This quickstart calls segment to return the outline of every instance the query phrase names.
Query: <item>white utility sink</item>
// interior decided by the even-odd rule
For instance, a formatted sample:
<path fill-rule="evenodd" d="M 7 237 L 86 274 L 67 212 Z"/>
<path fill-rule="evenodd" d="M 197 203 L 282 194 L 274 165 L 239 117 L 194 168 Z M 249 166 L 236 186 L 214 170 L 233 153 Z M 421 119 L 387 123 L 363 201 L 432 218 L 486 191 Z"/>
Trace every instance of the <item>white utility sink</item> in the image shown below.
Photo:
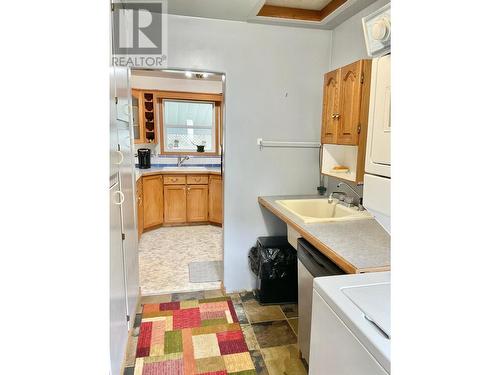
<path fill-rule="evenodd" d="M 328 203 L 328 199 L 292 199 L 290 200 L 281 200 L 275 201 L 279 204 L 301 218 L 306 223 L 343 221 L 367 219 L 372 218 L 371 214 L 365 210 L 360 212 L 357 208 L 352 208 L 344 206 L 335 198 L 332 203 Z"/>

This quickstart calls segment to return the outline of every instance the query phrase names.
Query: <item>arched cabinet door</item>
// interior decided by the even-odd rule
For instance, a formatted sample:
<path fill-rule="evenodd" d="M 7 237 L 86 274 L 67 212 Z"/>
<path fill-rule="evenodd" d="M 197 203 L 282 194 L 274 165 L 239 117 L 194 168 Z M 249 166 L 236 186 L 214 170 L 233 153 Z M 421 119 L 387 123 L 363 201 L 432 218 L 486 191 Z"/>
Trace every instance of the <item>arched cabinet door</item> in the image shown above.
<path fill-rule="evenodd" d="M 323 99 L 323 110 L 321 140 L 322 143 L 335 143 L 336 133 L 336 127 L 338 124 L 338 119 L 340 115 L 340 103 L 339 99 L 340 89 L 340 69 L 327 73 L 324 78 Z"/>
<path fill-rule="evenodd" d="M 363 69 L 363 60 L 361 60 L 345 66 L 340 69 L 340 116 L 338 122 L 335 140 L 335 144 L 352 145 L 358 145 L 358 138 L 361 128 L 360 116 L 362 87 L 363 79 L 362 75 Z"/>

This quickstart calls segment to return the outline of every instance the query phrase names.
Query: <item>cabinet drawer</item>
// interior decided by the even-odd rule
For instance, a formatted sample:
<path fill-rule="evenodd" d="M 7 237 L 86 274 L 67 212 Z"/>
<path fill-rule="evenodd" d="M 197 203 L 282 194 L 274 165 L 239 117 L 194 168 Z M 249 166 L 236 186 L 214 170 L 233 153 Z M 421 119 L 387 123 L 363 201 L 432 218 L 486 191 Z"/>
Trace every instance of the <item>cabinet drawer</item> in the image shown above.
<path fill-rule="evenodd" d="M 165 185 L 181 185 L 186 183 L 186 176 L 183 176 L 173 175 L 171 176 L 165 176 L 163 177 L 163 181 Z"/>
<path fill-rule="evenodd" d="M 202 175 L 188 175 L 187 178 L 187 184 L 208 184 L 208 176 Z"/>

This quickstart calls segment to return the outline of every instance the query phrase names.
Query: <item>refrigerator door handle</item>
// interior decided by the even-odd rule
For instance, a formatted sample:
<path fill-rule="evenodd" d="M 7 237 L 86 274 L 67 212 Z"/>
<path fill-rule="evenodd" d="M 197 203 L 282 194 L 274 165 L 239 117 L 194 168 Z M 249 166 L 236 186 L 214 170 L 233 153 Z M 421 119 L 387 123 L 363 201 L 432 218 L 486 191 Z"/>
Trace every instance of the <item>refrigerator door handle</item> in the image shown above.
<path fill-rule="evenodd" d="M 116 150 L 115 153 L 119 156 L 119 160 L 114 163 L 115 165 L 119 165 L 123 162 L 124 158 L 124 156 L 122 152 L 118 150 Z"/>
<path fill-rule="evenodd" d="M 116 201 L 116 199 L 113 203 L 117 205 L 121 205 L 124 201 L 125 197 L 123 193 L 120 191 L 116 191 L 114 194 L 119 196 L 119 201 Z"/>

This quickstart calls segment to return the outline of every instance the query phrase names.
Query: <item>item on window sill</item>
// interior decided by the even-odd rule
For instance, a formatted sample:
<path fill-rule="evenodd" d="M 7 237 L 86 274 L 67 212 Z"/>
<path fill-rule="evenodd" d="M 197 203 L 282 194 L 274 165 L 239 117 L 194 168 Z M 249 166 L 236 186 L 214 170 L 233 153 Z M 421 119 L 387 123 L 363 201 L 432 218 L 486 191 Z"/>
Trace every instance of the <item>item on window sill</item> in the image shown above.
<path fill-rule="evenodd" d="M 334 166 L 332 169 L 333 172 L 338 173 L 345 173 L 349 172 L 349 168 L 345 166 Z"/>
<path fill-rule="evenodd" d="M 197 152 L 202 152 L 206 151 L 204 150 L 206 143 L 205 141 L 202 141 L 202 144 L 200 145 L 197 144 L 192 141 L 191 142 L 192 144 L 197 147 Z"/>

